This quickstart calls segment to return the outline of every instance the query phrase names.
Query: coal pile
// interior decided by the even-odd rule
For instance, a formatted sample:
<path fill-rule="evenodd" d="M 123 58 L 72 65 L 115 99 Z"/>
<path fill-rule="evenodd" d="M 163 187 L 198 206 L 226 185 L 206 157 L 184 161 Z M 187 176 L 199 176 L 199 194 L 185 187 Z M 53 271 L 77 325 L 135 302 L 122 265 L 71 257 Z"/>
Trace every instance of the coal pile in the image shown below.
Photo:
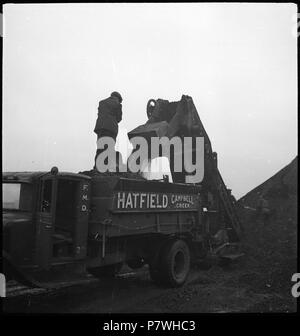
<path fill-rule="evenodd" d="M 254 267 L 257 275 L 256 280 L 260 281 L 268 286 L 270 290 L 285 296 L 287 300 L 291 298 L 290 290 L 292 285 L 291 280 L 292 274 L 297 273 L 297 231 L 298 227 L 297 220 L 297 182 L 298 158 L 296 157 L 292 162 L 266 181 L 248 193 L 238 201 L 239 214 L 243 224 L 244 232 L 244 247 L 249 259 L 249 268 Z"/>

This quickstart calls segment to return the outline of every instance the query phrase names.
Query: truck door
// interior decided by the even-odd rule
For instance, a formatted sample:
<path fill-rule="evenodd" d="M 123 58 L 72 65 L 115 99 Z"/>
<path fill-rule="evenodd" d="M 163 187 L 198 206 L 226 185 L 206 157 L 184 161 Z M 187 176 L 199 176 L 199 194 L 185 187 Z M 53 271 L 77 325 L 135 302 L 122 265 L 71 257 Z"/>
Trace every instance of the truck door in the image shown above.
<path fill-rule="evenodd" d="M 62 176 L 58 178 L 57 187 L 56 206 L 55 213 L 53 243 L 53 257 L 60 259 L 66 258 L 73 259 L 85 259 L 87 252 L 88 218 L 89 212 L 90 187 L 88 177 L 75 178 L 71 176 Z"/>
<path fill-rule="evenodd" d="M 37 216 L 36 221 L 37 225 L 36 229 L 36 261 L 39 266 L 44 269 L 49 269 L 50 263 L 52 256 L 52 237 L 54 226 L 55 215 L 56 209 L 56 201 L 57 179 L 53 176 L 46 176 L 41 179 L 40 188 L 40 194 L 37 212 Z"/>

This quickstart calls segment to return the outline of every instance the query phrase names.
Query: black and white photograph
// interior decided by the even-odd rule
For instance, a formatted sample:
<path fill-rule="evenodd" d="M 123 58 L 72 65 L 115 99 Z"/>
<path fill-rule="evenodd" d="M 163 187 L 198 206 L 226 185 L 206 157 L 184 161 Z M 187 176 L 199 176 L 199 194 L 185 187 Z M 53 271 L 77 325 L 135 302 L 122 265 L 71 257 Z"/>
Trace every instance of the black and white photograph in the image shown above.
<path fill-rule="evenodd" d="M 2 249 L 0 288 L 3 313 L 7 315 L 62 314 L 110 314 L 111 318 L 99 325 L 100 335 L 120 330 L 132 335 L 142 328 L 150 332 L 197 329 L 195 318 L 191 317 L 179 325 L 163 323 L 164 314 L 182 314 L 279 313 L 292 315 L 297 312 L 297 299 L 300 295 L 300 274 L 297 269 L 298 137 L 297 45 L 299 20 L 297 4 L 292 3 L 7 3 L 2 6 Z M 150 319 L 144 324 L 119 322 L 113 319 L 114 314 L 147 314 Z"/>

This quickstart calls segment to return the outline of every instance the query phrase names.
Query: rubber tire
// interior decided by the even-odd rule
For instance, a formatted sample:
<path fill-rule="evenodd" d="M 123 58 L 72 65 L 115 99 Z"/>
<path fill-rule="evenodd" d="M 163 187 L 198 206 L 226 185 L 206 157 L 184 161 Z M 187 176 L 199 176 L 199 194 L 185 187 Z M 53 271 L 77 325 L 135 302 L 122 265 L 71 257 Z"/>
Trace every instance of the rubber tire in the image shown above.
<path fill-rule="evenodd" d="M 179 287 L 183 285 L 187 279 L 190 269 L 190 251 L 188 246 L 186 242 L 182 240 L 174 240 L 170 241 L 163 247 L 161 255 L 160 272 L 161 279 L 163 283 L 167 286 L 174 287 Z M 176 270 L 175 265 L 180 268 Z"/>
<path fill-rule="evenodd" d="M 101 267 L 88 268 L 87 271 L 95 277 L 98 278 L 104 278 L 109 277 L 107 278 L 113 277 L 120 272 L 120 271 L 122 267 L 122 263 L 118 263 L 116 264 L 103 266 Z"/>

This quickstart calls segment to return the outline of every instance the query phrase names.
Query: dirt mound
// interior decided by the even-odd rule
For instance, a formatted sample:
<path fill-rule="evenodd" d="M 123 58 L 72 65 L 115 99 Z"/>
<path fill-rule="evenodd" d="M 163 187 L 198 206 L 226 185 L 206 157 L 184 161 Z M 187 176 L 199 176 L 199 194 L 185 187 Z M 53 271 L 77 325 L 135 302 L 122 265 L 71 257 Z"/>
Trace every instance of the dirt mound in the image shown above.
<path fill-rule="evenodd" d="M 250 207 L 256 207 L 258 202 L 258 198 L 262 197 L 270 201 L 270 207 L 277 210 L 277 205 L 281 203 L 281 209 L 285 210 L 286 206 L 293 203 L 294 198 L 297 196 L 297 182 L 298 160 L 297 156 L 292 162 L 266 181 L 251 191 L 249 192 L 238 201 L 239 204 Z M 294 210 L 293 212 L 294 216 L 296 214 Z M 281 210 L 278 214 L 282 214 Z"/>
<path fill-rule="evenodd" d="M 283 241 L 285 237 L 292 239 L 292 243 L 296 243 L 297 231 L 297 180 L 298 158 L 296 157 L 292 162 L 266 181 L 248 193 L 238 201 L 238 209 L 243 222 L 246 237 L 250 244 L 259 245 L 259 239 L 255 238 L 262 238 L 262 244 L 269 243 L 277 245 L 277 243 Z M 258 231 L 265 236 L 257 237 Z"/>
<path fill-rule="evenodd" d="M 248 193 L 238 201 L 239 214 L 243 224 L 244 232 L 244 246 L 252 267 L 257 275 L 255 281 L 267 282 L 269 287 L 275 292 L 283 294 L 290 299 L 291 280 L 292 274 L 297 272 L 297 180 L 298 158 L 296 157 L 292 162 L 266 181 Z"/>

